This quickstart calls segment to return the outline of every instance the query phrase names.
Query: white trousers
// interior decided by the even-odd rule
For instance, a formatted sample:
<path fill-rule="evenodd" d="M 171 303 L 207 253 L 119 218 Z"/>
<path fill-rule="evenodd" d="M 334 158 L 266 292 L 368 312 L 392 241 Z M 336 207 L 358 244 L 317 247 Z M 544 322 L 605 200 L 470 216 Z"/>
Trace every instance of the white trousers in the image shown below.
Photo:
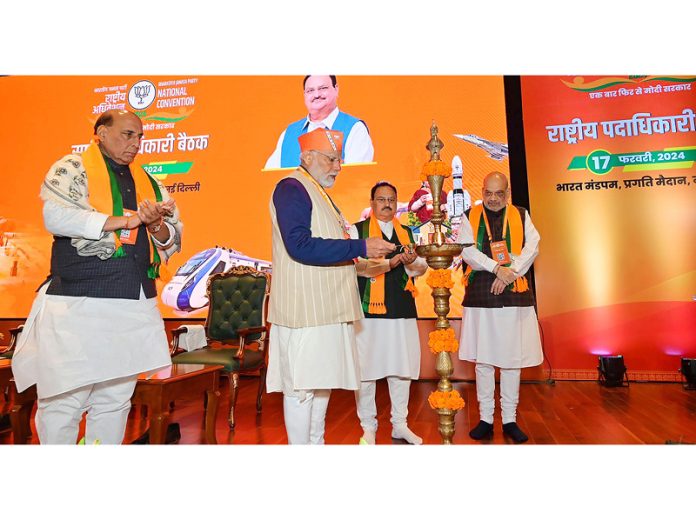
<path fill-rule="evenodd" d="M 475 368 L 477 397 L 479 403 L 480 419 L 488 423 L 492 424 L 494 415 L 495 369 L 493 365 L 477 363 Z M 516 410 L 519 399 L 520 377 L 521 369 L 510 369 L 500 368 L 500 400 L 503 424 L 516 421 Z"/>
<path fill-rule="evenodd" d="M 283 400 L 284 420 L 289 444 L 324 444 L 325 421 L 331 390 L 321 389 L 323 390 L 303 391 L 298 397 L 297 393 L 291 394 L 284 394 Z"/>
<path fill-rule="evenodd" d="M 41 444 L 76 444 L 80 421 L 83 413 L 87 412 L 85 436 L 85 444 L 90 445 L 97 440 L 102 444 L 122 444 L 131 403 L 131 399 L 137 380 L 137 375 L 110 380 L 82 387 L 44 399 L 38 399 L 36 418 L 37 433 Z"/>
<path fill-rule="evenodd" d="M 406 425 L 407 421 L 409 395 L 411 380 L 408 378 L 402 378 L 394 376 L 386 377 L 388 383 L 391 406 L 391 422 L 393 426 Z M 375 400 L 376 388 L 376 381 L 362 381 L 359 389 L 356 393 L 356 397 L 357 413 L 363 430 L 376 432 L 378 424 L 376 417 L 377 413 Z"/>

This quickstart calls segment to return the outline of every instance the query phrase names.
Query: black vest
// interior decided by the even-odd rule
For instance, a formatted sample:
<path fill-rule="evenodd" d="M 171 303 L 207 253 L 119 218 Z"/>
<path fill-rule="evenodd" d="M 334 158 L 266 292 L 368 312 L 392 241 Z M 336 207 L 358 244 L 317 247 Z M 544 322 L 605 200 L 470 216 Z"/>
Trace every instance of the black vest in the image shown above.
<path fill-rule="evenodd" d="M 47 294 L 69 296 L 82 296 L 100 298 L 108 298 L 139 299 L 141 285 L 146 298 L 156 297 L 155 282 L 146 275 L 150 260 L 147 228 L 141 224 L 135 245 L 123 245 L 124 257 L 101 260 L 95 256 L 80 256 L 72 245 L 70 238 L 55 236 L 52 248 L 50 282 Z M 109 159 L 105 158 L 116 175 L 123 200 L 124 208 L 137 210 L 137 202 L 134 181 L 128 166 L 116 164 Z M 153 193 L 141 194 L 143 199 L 153 199 Z"/>
<path fill-rule="evenodd" d="M 416 318 L 417 314 L 415 301 L 410 291 L 407 291 L 402 288 L 403 278 L 405 275 L 405 269 L 402 263 L 398 267 L 384 274 L 385 278 L 385 302 L 387 314 L 372 314 L 365 311 L 365 318 L 372 318 L 395 319 L 402 318 Z M 369 224 L 370 218 L 355 224 L 360 237 L 369 237 Z M 362 276 L 358 276 L 359 296 L 362 303 L 362 301 L 367 283 L 370 283 L 370 279 Z M 382 232 L 382 238 L 394 244 L 401 245 L 395 230 L 391 238 L 387 238 Z M 395 252 L 385 257 L 389 259 L 399 253 Z"/>
<path fill-rule="evenodd" d="M 522 293 L 515 293 L 506 288 L 502 294 L 496 296 L 490 292 L 491 286 L 496 277 L 492 272 L 484 271 L 473 271 L 475 274 L 466 289 L 462 305 L 466 307 L 493 308 L 534 306 L 534 296 L 531 289 Z M 491 230 L 493 241 L 503 240 L 503 211 L 495 212 L 489 210 L 484 207 Z M 486 234 L 483 241 L 483 253 L 492 259 L 488 236 Z M 522 228 L 524 229 L 526 212 L 523 208 L 515 206 L 520 212 L 522 219 Z M 474 231 L 474 241 L 478 232 Z M 469 217 L 470 209 L 465 215 Z M 525 241 L 523 238 L 523 247 Z"/>

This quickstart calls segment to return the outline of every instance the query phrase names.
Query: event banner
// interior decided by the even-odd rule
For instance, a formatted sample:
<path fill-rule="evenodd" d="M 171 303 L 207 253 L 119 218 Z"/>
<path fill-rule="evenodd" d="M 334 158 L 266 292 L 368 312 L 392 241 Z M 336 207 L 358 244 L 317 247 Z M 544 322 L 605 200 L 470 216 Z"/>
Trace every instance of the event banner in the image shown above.
<path fill-rule="evenodd" d="M 545 341 L 546 353 L 554 369 L 596 368 L 598 354 L 623 354 L 628 370 L 676 373 L 681 355 L 696 355 L 696 187 L 696 77 L 647 76 L 585 77 L 525 77 L 521 80 L 531 213 L 542 238 L 535 270 L 539 316 Z"/>
<path fill-rule="evenodd" d="M 52 236 L 44 229 L 39 189 L 51 165 L 67 154 L 81 154 L 90 142 L 97 117 L 109 109 L 133 110 L 142 120 L 145 134 L 133 168 L 141 168 L 160 179 L 178 205 L 184 225 L 182 251 L 171 259 L 166 269 L 174 277 L 159 285 L 160 307 L 164 317 L 204 317 L 206 311 L 205 282 L 208 275 L 241 264 L 272 271 L 269 203 L 275 184 L 297 166 L 299 154 L 290 141 L 291 127 L 307 118 L 309 107 L 325 94 L 301 76 L 166 76 L 42 77 L 0 77 L 0 96 L 5 102 L 0 138 L 4 145 L 4 185 L 0 195 L 0 317 L 19 318 L 27 316 L 36 290 L 48 275 Z M 370 187 L 383 179 L 397 186 L 399 220 L 413 229 L 417 242 L 427 239 L 431 195 L 422 190 L 420 170 L 429 157 L 426 147 L 434 121 L 445 144 L 441 156 L 453 169 L 454 176 L 445 182 L 449 227 L 455 227 L 464 209 L 480 199 L 482 177 L 493 170 L 509 175 L 503 77 L 339 76 L 336 83 L 338 109 L 346 121 L 356 121 L 362 135 L 352 129 L 346 136 L 346 163 L 329 194 L 350 222 L 362 221 L 369 213 Z M 417 282 L 419 316 L 434 316 L 429 288 L 422 276 Z M 451 302 L 453 316 L 460 316 L 463 291 L 459 274 Z M 422 196 L 424 201 L 419 209 L 411 206 Z"/>

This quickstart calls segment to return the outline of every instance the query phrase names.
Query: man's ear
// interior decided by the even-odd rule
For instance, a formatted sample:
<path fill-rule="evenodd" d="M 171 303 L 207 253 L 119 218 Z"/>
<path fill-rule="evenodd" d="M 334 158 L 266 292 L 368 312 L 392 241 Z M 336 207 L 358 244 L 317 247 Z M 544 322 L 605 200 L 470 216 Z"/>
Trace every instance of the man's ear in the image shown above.
<path fill-rule="evenodd" d="M 107 130 L 107 127 L 104 125 L 102 125 L 97 128 L 95 135 L 100 143 L 104 141 L 104 137 Z"/>

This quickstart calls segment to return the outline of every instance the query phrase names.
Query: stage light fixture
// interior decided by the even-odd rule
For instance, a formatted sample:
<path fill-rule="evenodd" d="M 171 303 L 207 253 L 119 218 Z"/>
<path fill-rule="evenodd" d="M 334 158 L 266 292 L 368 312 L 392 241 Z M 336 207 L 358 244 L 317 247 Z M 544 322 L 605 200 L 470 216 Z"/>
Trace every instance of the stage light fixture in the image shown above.
<path fill-rule="evenodd" d="M 607 355 L 598 356 L 599 361 L 598 370 L 598 382 L 608 387 L 617 387 L 624 386 L 624 381 L 628 386 L 628 379 L 626 374 L 627 370 L 625 366 L 623 356 L 621 355 L 615 355 L 611 356 Z"/>
<path fill-rule="evenodd" d="M 696 390 L 696 358 L 681 358 L 681 370 L 682 376 L 686 381 L 685 389 L 690 390 Z"/>

